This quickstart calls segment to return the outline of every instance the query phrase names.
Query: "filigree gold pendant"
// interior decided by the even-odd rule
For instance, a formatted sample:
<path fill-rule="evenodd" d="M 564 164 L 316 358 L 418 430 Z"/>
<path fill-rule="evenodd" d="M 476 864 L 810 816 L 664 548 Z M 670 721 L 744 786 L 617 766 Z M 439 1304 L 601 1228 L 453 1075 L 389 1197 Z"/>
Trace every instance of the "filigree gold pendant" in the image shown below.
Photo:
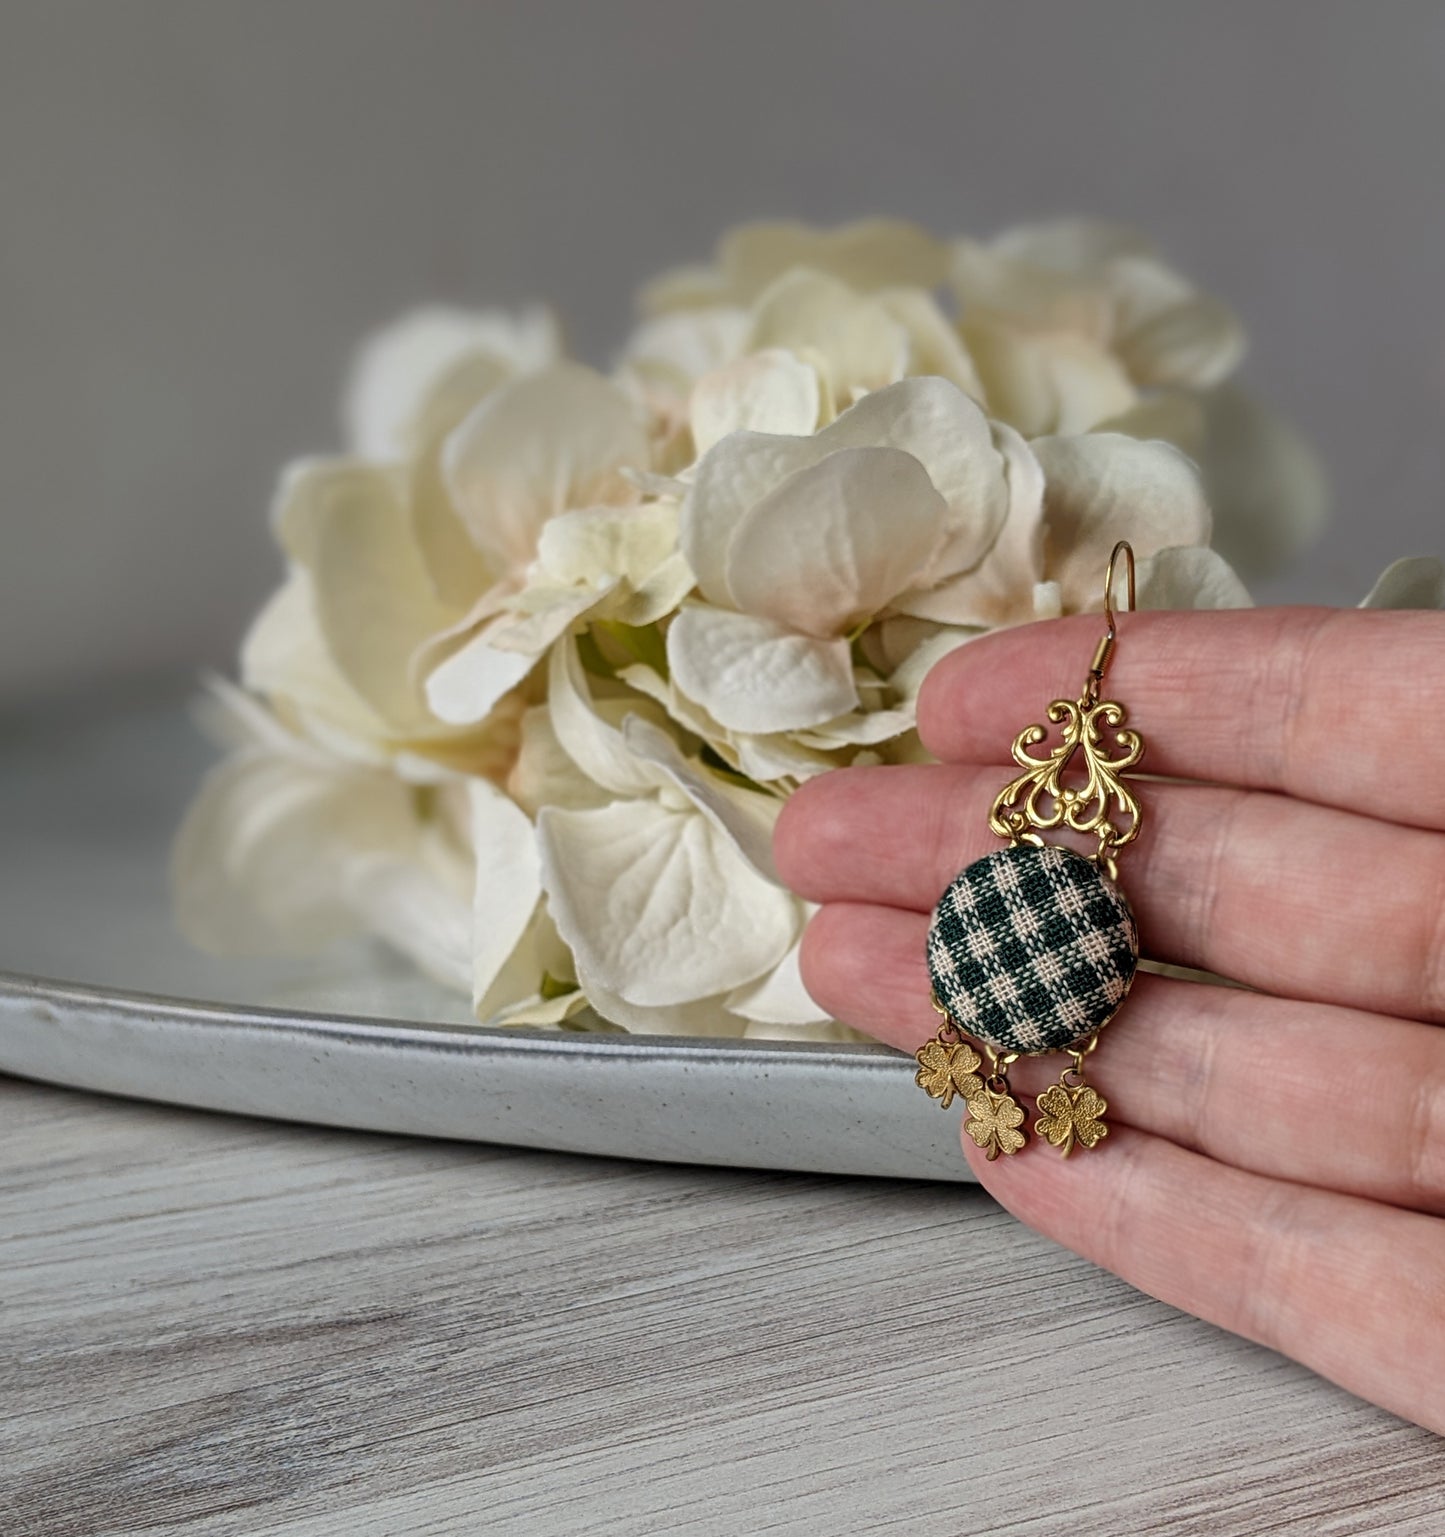
<path fill-rule="evenodd" d="M 1112 602 L 1116 560 L 1125 555 L 1130 610 L 1134 602 L 1134 565 L 1131 547 L 1121 541 L 1110 557 L 1105 586 L 1106 628 L 1078 700 L 1053 700 L 1046 717 L 1061 729 L 1059 743 L 1038 754 L 1049 728 L 1032 724 L 1016 736 L 1011 752 L 1021 771 L 1000 790 L 989 813 L 989 827 L 1009 845 L 970 864 L 948 886 L 935 909 L 926 944 L 935 1007 L 945 1020 L 937 1035 L 917 1051 L 917 1083 L 946 1107 L 958 1096 L 967 1103 L 966 1131 L 991 1161 L 1026 1144 L 1025 1114 L 1008 1086 L 1007 1067 L 1019 1057 L 1067 1051 L 1074 1061 L 1038 1099 L 1034 1132 L 1066 1157 L 1079 1145 L 1092 1150 L 1107 1136 L 1106 1101 L 1084 1079 L 1083 1060 L 1127 996 L 1138 962 L 1138 934 L 1132 911 L 1117 883 L 1119 854 L 1138 837 L 1141 807 L 1123 776 L 1142 759 L 1143 743 L 1119 702 L 1099 698 L 1117 635 Z M 1088 855 L 1044 838 L 1062 830 L 1093 837 L 1096 846 Z M 979 1078 L 981 1059 L 964 1038 L 977 1040 L 992 1059 L 988 1077 Z"/>

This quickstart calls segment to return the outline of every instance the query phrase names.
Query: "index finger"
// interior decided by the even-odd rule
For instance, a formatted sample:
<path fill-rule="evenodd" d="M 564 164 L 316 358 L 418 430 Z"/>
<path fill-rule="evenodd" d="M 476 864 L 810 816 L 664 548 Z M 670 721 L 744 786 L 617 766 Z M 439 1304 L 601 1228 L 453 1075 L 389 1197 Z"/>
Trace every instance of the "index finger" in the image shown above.
<path fill-rule="evenodd" d="M 1121 702 L 1146 744 L 1143 772 L 1277 791 L 1411 825 L 1445 829 L 1445 613 L 1276 607 L 1272 609 L 1120 614 L 1117 643 L 1101 695 Z M 1043 716 L 1052 698 L 1079 696 L 1102 629 L 1102 615 L 1078 615 L 984 635 L 946 656 L 927 678 L 919 702 L 919 729 L 926 747 L 943 760 L 1006 764 L 1014 735 Z"/>

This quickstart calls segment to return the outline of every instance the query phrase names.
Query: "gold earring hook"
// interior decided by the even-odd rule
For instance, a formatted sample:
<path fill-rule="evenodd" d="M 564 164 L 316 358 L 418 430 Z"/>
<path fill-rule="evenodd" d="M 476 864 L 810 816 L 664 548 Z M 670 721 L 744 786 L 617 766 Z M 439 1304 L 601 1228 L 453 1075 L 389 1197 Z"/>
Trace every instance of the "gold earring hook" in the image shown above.
<path fill-rule="evenodd" d="M 1126 572 L 1127 612 L 1134 611 L 1136 599 L 1135 557 L 1131 546 L 1127 541 L 1119 540 L 1114 547 L 1107 564 L 1104 595 L 1104 608 L 1109 636 L 1113 640 L 1117 635 L 1115 615 L 1112 604 L 1116 563 L 1121 551 L 1126 556 Z"/>
<path fill-rule="evenodd" d="M 1119 540 L 1111 552 L 1107 566 L 1104 590 L 1104 610 L 1106 621 L 1106 630 L 1098 645 L 1090 668 L 1087 694 L 1092 699 L 1098 699 L 1098 690 L 1108 666 L 1117 637 L 1116 615 L 1113 605 L 1116 564 L 1121 551 L 1125 557 L 1127 612 L 1134 612 L 1136 600 L 1136 580 L 1134 551 L 1127 541 Z"/>

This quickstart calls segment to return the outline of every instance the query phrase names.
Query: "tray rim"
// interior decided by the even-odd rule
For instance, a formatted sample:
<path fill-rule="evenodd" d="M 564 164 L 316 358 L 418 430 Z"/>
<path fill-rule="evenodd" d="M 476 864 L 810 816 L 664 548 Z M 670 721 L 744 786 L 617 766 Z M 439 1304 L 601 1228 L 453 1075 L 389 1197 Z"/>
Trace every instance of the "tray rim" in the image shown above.
<path fill-rule="evenodd" d="M 106 1009 L 125 1016 L 166 1017 L 170 1022 L 192 1028 L 220 1028 L 229 1024 L 265 1028 L 300 1037 L 312 1036 L 334 1044 L 402 1041 L 428 1049 L 575 1057 L 579 1059 L 687 1059 L 732 1065 L 764 1057 L 781 1064 L 827 1066 L 845 1071 L 914 1069 L 912 1057 L 882 1043 L 820 1042 L 555 1030 L 542 1026 L 487 1026 L 479 1023 L 423 1022 L 392 1017 L 232 1003 L 89 984 L 0 968 L 0 1004 L 16 1002 L 66 1004 L 79 1009 Z"/>

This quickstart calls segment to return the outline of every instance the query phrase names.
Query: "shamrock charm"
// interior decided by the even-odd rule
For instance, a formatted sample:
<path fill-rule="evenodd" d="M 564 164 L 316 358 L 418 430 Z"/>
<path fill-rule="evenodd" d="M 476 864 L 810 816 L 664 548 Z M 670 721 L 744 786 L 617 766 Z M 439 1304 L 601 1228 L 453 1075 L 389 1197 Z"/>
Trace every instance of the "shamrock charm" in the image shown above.
<path fill-rule="evenodd" d="M 1103 1120 L 1108 1104 L 1092 1087 L 1082 1083 L 1072 1086 L 1062 1081 L 1051 1086 L 1038 1096 L 1036 1103 L 1039 1113 L 1034 1130 L 1067 1158 L 1076 1141 L 1091 1150 L 1110 1130 Z"/>
<path fill-rule="evenodd" d="M 994 1161 L 1000 1154 L 1012 1155 L 1025 1145 L 1026 1137 L 1019 1129 L 1025 1118 L 1023 1110 L 1009 1093 L 996 1091 L 984 1085 L 977 1094 L 967 1099 L 968 1117 L 964 1126 L 977 1146 L 985 1151 L 988 1161 Z"/>
<path fill-rule="evenodd" d="M 982 1058 L 964 1041 L 951 1043 L 944 1041 L 941 1035 L 929 1041 L 915 1053 L 919 1066 L 915 1080 L 932 1098 L 939 1099 L 943 1108 L 948 1108 L 956 1095 L 968 1101 L 982 1089 L 982 1080 L 976 1075 Z"/>

